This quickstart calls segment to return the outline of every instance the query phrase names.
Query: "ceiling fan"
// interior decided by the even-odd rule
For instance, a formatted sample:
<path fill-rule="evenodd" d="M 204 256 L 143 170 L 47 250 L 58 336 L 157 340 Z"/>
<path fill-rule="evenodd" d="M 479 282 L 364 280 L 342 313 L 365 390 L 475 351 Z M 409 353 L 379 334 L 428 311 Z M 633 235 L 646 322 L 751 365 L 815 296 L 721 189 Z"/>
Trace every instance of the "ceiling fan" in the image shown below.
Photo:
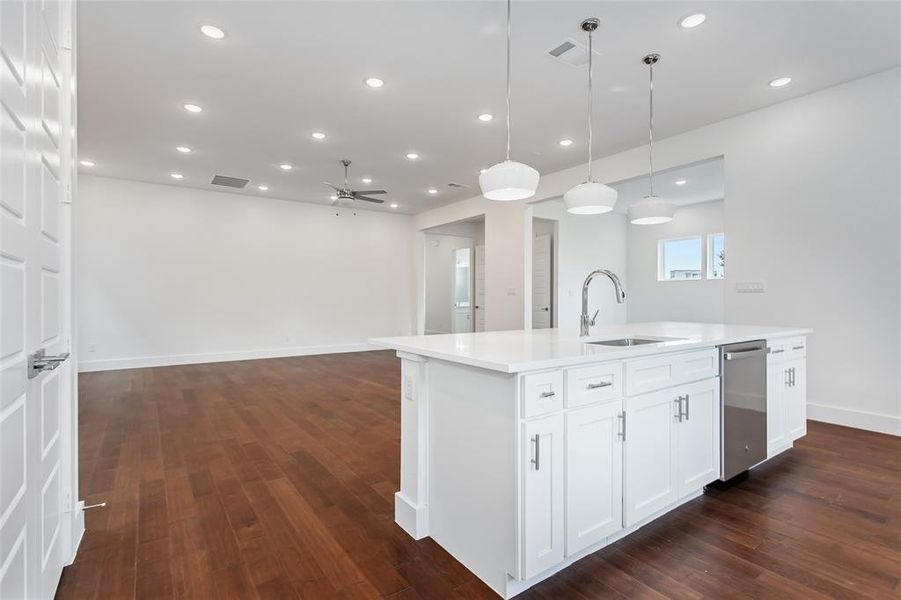
<path fill-rule="evenodd" d="M 343 189 L 328 182 L 323 182 L 334 189 L 336 193 L 336 198 L 332 201 L 332 205 L 347 206 L 352 205 L 354 200 L 361 200 L 376 203 L 383 203 L 385 200 L 368 197 L 367 194 L 386 194 L 386 190 L 352 190 L 349 185 L 348 178 L 348 168 L 351 163 L 350 160 L 344 159 L 340 162 L 344 167 L 345 175 Z"/>

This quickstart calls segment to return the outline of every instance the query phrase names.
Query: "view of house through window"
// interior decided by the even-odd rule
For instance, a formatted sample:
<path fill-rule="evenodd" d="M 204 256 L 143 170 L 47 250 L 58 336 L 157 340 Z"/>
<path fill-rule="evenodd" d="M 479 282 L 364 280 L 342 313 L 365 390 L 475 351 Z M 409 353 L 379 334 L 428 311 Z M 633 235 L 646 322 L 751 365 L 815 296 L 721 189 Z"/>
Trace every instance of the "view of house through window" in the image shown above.
<path fill-rule="evenodd" d="M 700 235 L 681 238 L 658 240 L 658 281 L 664 281 L 713 279 L 722 279 L 724 275 L 725 260 L 724 247 L 724 233 L 719 233 L 706 235 L 706 249 L 704 244 L 705 236 Z"/>

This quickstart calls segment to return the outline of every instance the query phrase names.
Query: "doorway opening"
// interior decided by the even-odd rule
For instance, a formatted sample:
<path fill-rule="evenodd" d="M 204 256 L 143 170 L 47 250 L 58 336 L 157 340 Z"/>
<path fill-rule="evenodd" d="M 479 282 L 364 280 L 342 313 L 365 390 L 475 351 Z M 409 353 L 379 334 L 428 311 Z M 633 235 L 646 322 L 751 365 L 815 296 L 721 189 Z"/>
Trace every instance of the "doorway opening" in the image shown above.
<path fill-rule="evenodd" d="M 442 225 L 425 231 L 425 334 L 468 333 L 485 330 L 485 273 L 484 216 L 475 219 Z"/>
<path fill-rule="evenodd" d="M 532 257 L 532 329 L 539 329 L 551 328 L 555 326 L 556 320 L 555 277 L 555 266 L 556 222 L 549 219 L 533 218 L 532 228 L 533 232 Z"/>

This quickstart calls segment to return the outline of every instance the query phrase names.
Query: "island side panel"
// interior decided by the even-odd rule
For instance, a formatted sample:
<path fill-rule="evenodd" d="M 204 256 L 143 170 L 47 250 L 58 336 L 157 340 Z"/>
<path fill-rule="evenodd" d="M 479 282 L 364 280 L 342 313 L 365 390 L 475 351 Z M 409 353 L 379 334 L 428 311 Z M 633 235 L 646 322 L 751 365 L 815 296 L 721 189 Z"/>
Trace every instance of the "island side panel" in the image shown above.
<path fill-rule="evenodd" d="M 429 535 L 452 555 L 499 594 L 505 596 L 507 573 L 515 573 L 516 481 L 515 477 L 517 413 L 516 408 L 516 376 L 443 361 L 431 360 L 429 368 Z"/>
<path fill-rule="evenodd" d="M 397 356 L 401 359 L 401 474 L 400 479 L 401 489 L 395 495 L 395 522 L 415 539 L 421 539 L 429 535 L 428 498 L 428 383 L 429 363 L 426 358 L 398 351 Z"/>

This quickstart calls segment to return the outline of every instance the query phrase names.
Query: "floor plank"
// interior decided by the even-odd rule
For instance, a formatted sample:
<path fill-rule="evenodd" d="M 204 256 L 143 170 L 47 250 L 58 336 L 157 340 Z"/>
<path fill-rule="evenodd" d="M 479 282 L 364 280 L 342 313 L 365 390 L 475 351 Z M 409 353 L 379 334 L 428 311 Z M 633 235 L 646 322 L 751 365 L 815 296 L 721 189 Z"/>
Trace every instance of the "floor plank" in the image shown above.
<path fill-rule="evenodd" d="M 393 521 L 393 494 L 399 486 L 399 361 L 389 352 L 361 353 L 91 373 L 80 375 L 80 487 L 86 502 L 108 501 L 108 508 L 87 513 L 87 531 L 75 564 L 64 569 L 58 599 L 120 598 L 492 598 L 496 595 L 432 540 L 413 541 Z M 561 598 L 882 598 L 901 597 L 901 439 L 810 421 L 808 435 L 791 450 L 728 486 L 712 486 L 706 494 L 529 590 L 522 600 Z"/>

